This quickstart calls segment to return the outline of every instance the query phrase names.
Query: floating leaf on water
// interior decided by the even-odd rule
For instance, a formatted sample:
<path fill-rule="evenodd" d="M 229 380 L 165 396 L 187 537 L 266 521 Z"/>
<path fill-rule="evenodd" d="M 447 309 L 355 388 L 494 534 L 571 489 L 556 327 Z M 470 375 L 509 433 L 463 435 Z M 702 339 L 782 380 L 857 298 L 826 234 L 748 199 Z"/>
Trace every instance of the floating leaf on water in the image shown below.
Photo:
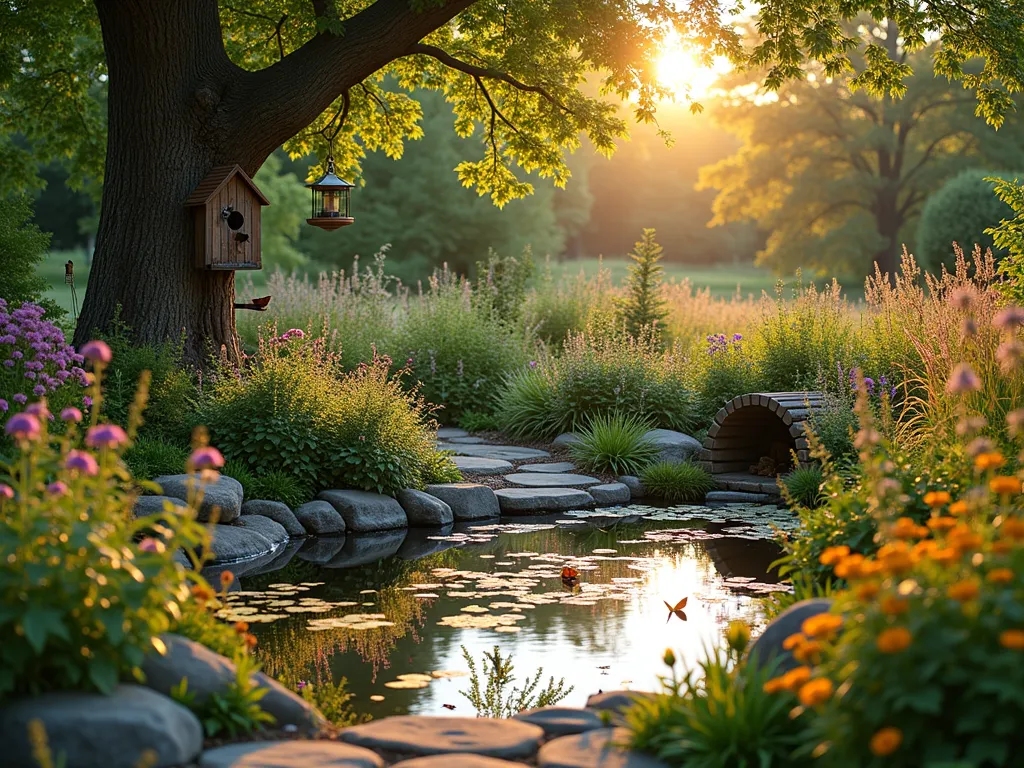
<path fill-rule="evenodd" d="M 494 559 L 496 556 L 492 554 L 482 554 L 478 556 L 481 559 Z"/>
<path fill-rule="evenodd" d="M 490 610 L 488 608 L 478 605 L 469 605 L 461 608 L 460 610 L 466 613 L 473 613 L 477 614 L 486 613 Z"/>
<path fill-rule="evenodd" d="M 497 627 L 499 624 L 497 617 L 490 615 L 484 615 L 466 614 L 464 613 L 459 615 L 444 617 L 437 623 L 440 626 L 446 626 L 455 628 L 476 629 L 483 629 Z"/>
<path fill-rule="evenodd" d="M 440 597 L 437 593 L 431 593 L 428 592 L 424 593 L 418 593 L 414 594 L 414 598 L 426 599 L 431 599 Z"/>
<path fill-rule="evenodd" d="M 322 605 L 308 605 L 288 606 L 283 609 L 288 613 L 324 613 L 331 610 L 331 606 L 326 604 Z"/>
<path fill-rule="evenodd" d="M 468 676 L 468 672 L 460 670 L 435 670 L 430 673 L 433 678 L 440 679 L 448 679 Z"/>
<path fill-rule="evenodd" d="M 383 695 L 375 694 L 369 697 L 370 701 L 376 702 L 380 702 L 385 700 L 385 697 Z"/>
<path fill-rule="evenodd" d="M 268 603 L 267 604 L 268 607 L 281 607 L 290 606 L 295 604 L 295 600 L 276 600 Z"/>
<path fill-rule="evenodd" d="M 617 550 L 613 549 L 603 548 L 599 548 L 591 551 L 595 554 L 616 554 Z"/>
<path fill-rule="evenodd" d="M 427 687 L 430 682 L 418 681 L 397 680 L 384 683 L 385 687 L 396 689 L 418 689 Z"/>
<path fill-rule="evenodd" d="M 325 582 L 303 582 L 298 585 L 309 588 L 323 586 Z"/>
<path fill-rule="evenodd" d="M 500 562 L 495 562 L 495 565 L 504 566 L 509 566 L 514 565 L 514 561 L 502 561 Z"/>
<path fill-rule="evenodd" d="M 376 604 L 372 603 L 374 602 L 365 602 L 361 604 L 361 605 L 365 607 L 371 607 Z"/>
<path fill-rule="evenodd" d="M 340 602 L 336 602 L 332 604 L 335 607 L 354 607 L 359 605 L 359 603 L 352 601 L 344 601 Z"/>
<path fill-rule="evenodd" d="M 361 595 L 370 594 L 375 594 L 379 591 L 378 590 L 372 589 L 364 589 L 366 590 L 362 590 L 358 593 Z"/>
<path fill-rule="evenodd" d="M 513 625 L 501 625 L 493 628 L 495 632 L 512 633 L 517 633 L 521 631 L 520 627 Z"/>
<path fill-rule="evenodd" d="M 398 680 L 410 681 L 425 682 L 429 683 L 434 679 L 431 675 L 419 673 L 408 673 L 402 674 L 396 676 Z"/>

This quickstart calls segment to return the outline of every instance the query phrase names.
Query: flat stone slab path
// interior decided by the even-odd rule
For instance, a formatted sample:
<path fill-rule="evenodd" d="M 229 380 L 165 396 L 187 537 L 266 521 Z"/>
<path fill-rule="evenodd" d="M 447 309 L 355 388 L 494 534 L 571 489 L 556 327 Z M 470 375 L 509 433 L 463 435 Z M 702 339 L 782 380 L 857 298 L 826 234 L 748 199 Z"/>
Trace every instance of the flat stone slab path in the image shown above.
<path fill-rule="evenodd" d="M 410 716 L 395 716 L 344 729 L 338 735 L 342 741 L 366 748 L 418 755 L 429 755 L 460 752 L 508 759 L 525 758 L 537 752 L 545 731 L 538 726 L 517 721 L 486 718 L 430 718 Z"/>
<path fill-rule="evenodd" d="M 575 472 L 576 466 L 571 462 L 551 462 L 553 463 L 535 464 L 524 464 L 519 467 L 519 471 L 523 472 L 542 473 L 554 473 Z"/>
<path fill-rule="evenodd" d="M 629 732 L 624 728 L 603 728 L 574 735 L 561 737 L 546 743 L 540 750 L 537 761 L 539 768 L 632 768 L 665 768 L 665 763 L 649 755 L 625 750 L 617 745 L 626 742 Z"/>
<path fill-rule="evenodd" d="M 470 445 L 451 443 L 437 445 L 439 450 L 451 450 L 457 455 L 506 460 L 520 460 L 551 457 L 547 451 L 516 446 L 502 445 Z"/>
<path fill-rule="evenodd" d="M 551 706 L 527 711 L 514 715 L 512 719 L 529 723 L 540 726 L 548 736 L 558 736 L 571 735 L 606 727 L 602 720 L 593 710 L 566 707 Z"/>
<path fill-rule="evenodd" d="M 471 456 L 457 456 L 450 457 L 455 465 L 460 471 L 473 474 L 486 475 L 504 474 L 513 470 L 513 466 L 509 461 Z"/>
<path fill-rule="evenodd" d="M 595 501 L 585 490 L 566 488 L 506 488 L 493 492 L 498 500 L 501 512 L 508 515 L 527 514 L 536 514 L 544 512 L 557 512 L 592 507 Z"/>
<path fill-rule="evenodd" d="M 203 752 L 198 763 L 199 768 L 310 768 L 314 766 L 325 768 L 383 768 L 384 762 L 379 756 L 370 750 L 333 741 L 319 740 L 290 740 L 280 741 L 246 742 L 228 745 Z"/>
<path fill-rule="evenodd" d="M 586 475 L 562 473 L 513 473 L 505 476 L 505 480 L 516 485 L 531 488 L 542 488 L 598 485 L 602 482 L 596 478 Z"/>
<path fill-rule="evenodd" d="M 481 437 L 470 436 L 468 437 L 452 437 L 447 439 L 452 443 L 469 445 L 472 444 L 483 444 L 487 442 Z"/>
<path fill-rule="evenodd" d="M 437 438 L 443 440 L 453 438 L 461 438 L 470 437 L 470 433 L 463 429 L 451 427 L 442 427 L 437 430 Z"/>

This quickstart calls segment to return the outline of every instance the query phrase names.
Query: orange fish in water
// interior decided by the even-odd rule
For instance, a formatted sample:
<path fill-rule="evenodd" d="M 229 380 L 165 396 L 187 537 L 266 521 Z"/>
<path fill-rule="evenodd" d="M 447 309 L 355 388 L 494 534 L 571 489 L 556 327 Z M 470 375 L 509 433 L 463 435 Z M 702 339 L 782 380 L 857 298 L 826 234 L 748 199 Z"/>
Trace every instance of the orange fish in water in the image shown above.
<path fill-rule="evenodd" d="M 669 612 L 667 621 L 671 619 L 673 615 L 677 616 L 683 621 L 687 621 L 687 616 L 683 610 L 686 606 L 689 598 L 683 597 L 674 607 L 666 601 L 663 601 Z"/>
<path fill-rule="evenodd" d="M 577 570 L 569 566 L 564 566 L 561 570 L 561 579 L 568 584 L 572 584 L 577 583 L 579 574 Z"/>

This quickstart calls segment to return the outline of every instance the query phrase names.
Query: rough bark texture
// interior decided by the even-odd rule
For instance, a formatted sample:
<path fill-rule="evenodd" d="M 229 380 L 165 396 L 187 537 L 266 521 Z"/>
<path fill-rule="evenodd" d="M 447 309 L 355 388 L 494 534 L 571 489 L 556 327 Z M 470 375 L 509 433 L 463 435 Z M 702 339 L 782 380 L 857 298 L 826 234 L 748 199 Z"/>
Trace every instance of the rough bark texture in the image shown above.
<path fill-rule="evenodd" d="M 234 288 L 233 273 L 196 269 L 191 218 L 183 202 L 214 165 L 238 163 L 251 177 L 278 146 L 314 120 L 339 95 L 408 50 L 425 35 L 448 21 L 474 0 L 458 0 L 414 13 L 406 0 L 380 0 L 345 22 L 345 35 L 320 34 L 276 64 L 258 72 L 246 72 L 230 62 L 223 48 L 216 0 L 96 0 L 109 72 L 108 139 L 103 203 L 89 285 L 75 337 L 76 344 L 84 343 L 97 330 L 108 330 L 117 308 L 140 342 L 153 343 L 185 336 L 186 360 L 199 364 L 223 350 L 232 361 L 239 357 L 233 310 Z"/>

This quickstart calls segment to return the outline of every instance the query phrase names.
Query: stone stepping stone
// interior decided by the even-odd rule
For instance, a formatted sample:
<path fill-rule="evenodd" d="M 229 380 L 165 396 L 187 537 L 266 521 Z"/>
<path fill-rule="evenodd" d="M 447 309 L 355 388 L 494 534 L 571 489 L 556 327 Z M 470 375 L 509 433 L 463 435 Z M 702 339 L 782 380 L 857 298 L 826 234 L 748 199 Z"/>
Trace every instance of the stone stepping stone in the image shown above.
<path fill-rule="evenodd" d="M 596 485 L 602 483 L 599 479 L 585 475 L 564 473 L 513 473 L 505 476 L 505 480 L 516 485 L 533 488 L 542 488 Z"/>
<path fill-rule="evenodd" d="M 455 521 L 470 521 L 498 517 L 501 511 L 492 489 L 486 485 L 470 483 L 427 484 L 425 491 L 448 505 L 452 511 Z"/>
<path fill-rule="evenodd" d="M 102 766 L 106 768 L 133 768 L 147 750 L 155 753 L 155 766 L 190 765 L 202 750 L 203 728 L 197 717 L 182 705 L 148 688 L 137 685 L 121 684 L 108 695 L 79 692 L 57 692 L 6 701 L 0 711 L 0 741 L 3 745 L 3 765 L 12 768 L 38 766 L 29 736 L 29 723 L 36 719 L 43 725 L 49 747 L 54 756 L 66 755 L 71 766 Z"/>
<path fill-rule="evenodd" d="M 435 755 L 410 759 L 393 764 L 391 768 L 523 768 L 523 763 L 510 761 L 478 755 L 463 753 L 456 754 Z"/>
<path fill-rule="evenodd" d="M 588 491 L 598 505 L 606 505 L 627 504 L 631 499 L 631 492 L 628 486 L 620 482 L 591 486 Z"/>
<path fill-rule="evenodd" d="M 451 459 L 458 469 L 463 472 L 481 475 L 489 475 L 502 474 L 513 469 L 513 465 L 507 461 L 499 459 L 494 459 L 466 456 L 453 456 Z"/>
<path fill-rule="evenodd" d="M 542 464 L 529 464 L 521 465 L 518 469 L 523 472 L 540 473 L 556 473 L 575 472 L 576 466 L 571 462 L 554 462 Z"/>
<path fill-rule="evenodd" d="M 536 725 L 508 720 L 485 718 L 461 718 L 410 716 L 394 716 L 344 729 L 338 735 L 342 741 L 371 749 L 419 755 L 430 755 L 450 753 L 467 753 L 508 759 L 525 758 L 533 755 L 537 750 L 545 732 Z"/>
<path fill-rule="evenodd" d="M 560 446 L 568 446 L 580 442 L 580 438 L 578 434 L 570 432 L 558 435 L 552 442 L 553 445 Z"/>
<path fill-rule="evenodd" d="M 462 438 L 469 437 L 470 433 L 463 429 L 451 427 L 442 427 L 437 430 L 437 438 L 443 440 L 454 438 Z"/>
<path fill-rule="evenodd" d="M 544 729 L 546 736 L 560 736 L 576 734 L 605 727 L 604 723 L 594 711 L 567 707 L 550 706 L 521 712 L 512 718 L 537 725 Z"/>
<path fill-rule="evenodd" d="M 452 450 L 458 455 L 510 461 L 545 458 L 549 458 L 550 454 L 546 451 L 516 446 L 500 445 L 461 445 L 452 443 L 445 446 L 445 448 Z"/>
<path fill-rule="evenodd" d="M 593 506 L 594 500 L 585 490 L 564 488 L 508 488 L 495 491 L 502 513 L 510 515 L 532 514 L 565 511 Z"/>
<path fill-rule="evenodd" d="M 287 741 L 263 741 L 238 743 L 220 747 L 204 752 L 198 762 L 199 768 L 308 768 L 315 766 L 326 768 L 383 768 L 384 762 L 380 757 L 370 750 L 333 741 L 319 740 L 291 740 Z"/>
<path fill-rule="evenodd" d="M 666 768 L 666 764 L 650 755 L 626 750 L 615 745 L 628 740 L 629 732 L 624 728 L 603 728 L 575 735 L 560 737 L 545 744 L 541 749 L 538 756 L 538 768 Z"/>
<path fill-rule="evenodd" d="M 487 441 L 480 437 L 471 436 L 469 437 L 456 437 L 448 438 L 451 444 L 471 445 L 478 444 L 483 444 Z"/>

